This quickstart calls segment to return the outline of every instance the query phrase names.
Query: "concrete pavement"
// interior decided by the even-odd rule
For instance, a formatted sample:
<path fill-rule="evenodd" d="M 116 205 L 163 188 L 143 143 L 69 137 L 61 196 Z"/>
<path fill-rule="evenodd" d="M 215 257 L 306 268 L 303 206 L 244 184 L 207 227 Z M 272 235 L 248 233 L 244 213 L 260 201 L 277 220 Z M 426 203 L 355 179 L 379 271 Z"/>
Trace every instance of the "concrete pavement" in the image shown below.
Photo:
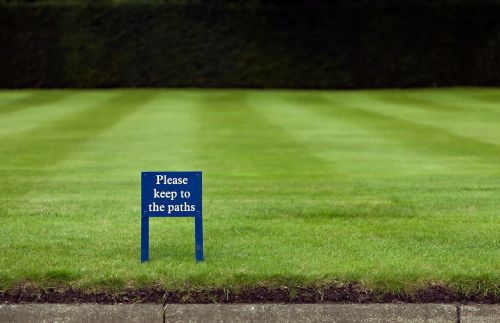
<path fill-rule="evenodd" d="M 165 313 L 166 322 L 454 322 L 481 322 L 485 323 L 494 322 L 500 322 L 500 305 L 463 305 L 457 306 L 453 304 L 220 304 L 168 304 Z M 154 304 L 124 304 L 112 305 L 90 304 L 5 304 L 0 306 L 0 322 L 163 322 L 163 306 Z"/>

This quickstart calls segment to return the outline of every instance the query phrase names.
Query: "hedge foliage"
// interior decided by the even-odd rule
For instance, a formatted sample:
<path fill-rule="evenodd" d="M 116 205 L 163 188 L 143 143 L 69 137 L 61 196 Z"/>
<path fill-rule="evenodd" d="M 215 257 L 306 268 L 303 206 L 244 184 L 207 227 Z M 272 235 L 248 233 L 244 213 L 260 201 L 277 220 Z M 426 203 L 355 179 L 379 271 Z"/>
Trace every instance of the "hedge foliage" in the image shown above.
<path fill-rule="evenodd" d="M 72 3 L 5 3 L 0 5 L 0 87 L 8 88 L 25 87 L 273 87 L 300 88 L 353 88 L 470 85 L 500 85 L 500 2 L 451 1 L 418 3 L 414 2 L 339 1 L 326 4 L 311 5 L 306 1 L 294 1 L 284 5 L 277 0 L 265 5 L 254 1 L 251 6 L 235 1 L 211 4 L 193 3 L 178 4 L 174 3 L 131 2 L 119 3 L 104 2 Z"/>

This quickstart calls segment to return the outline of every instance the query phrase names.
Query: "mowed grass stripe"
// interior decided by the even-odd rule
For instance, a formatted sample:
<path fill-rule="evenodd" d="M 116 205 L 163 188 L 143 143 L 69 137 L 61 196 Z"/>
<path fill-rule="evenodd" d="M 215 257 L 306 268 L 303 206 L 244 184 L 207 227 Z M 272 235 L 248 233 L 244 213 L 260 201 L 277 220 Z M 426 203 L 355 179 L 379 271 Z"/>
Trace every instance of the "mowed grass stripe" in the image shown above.
<path fill-rule="evenodd" d="M 121 121 L 98 136 L 89 141 L 73 155 L 71 159 L 67 160 L 68 165 L 79 165 L 92 180 L 106 181 L 112 179 L 103 177 L 95 178 L 102 169 L 106 170 L 106 176 L 114 177 L 126 167 L 128 172 L 120 177 L 131 180 L 130 184 L 137 184 L 140 179 L 139 174 L 141 170 L 158 170 L 165 169 L 196 168 L 199 161 L 194 157 L 196 129 L 195 121 L 194 104 L 192 99 L 186 99 L 182 92 L 155 90 L 150 92 L 142 90 L 138 95 L 143 97 L 140 108 L 134 113 L 127 115 Z"/>
<path fill-rule="evenodd" d="M 99 104 L 116 95 L 109 91 L 88 91 L 66 90 L 62 92 L 60 100 L 55 100 L 49 103 L 40 105 L 35 105 L 28 109 L 17 109 L 11 112 L 0 116 L 0 140 L 9 140 L 10 137 L 16 136 L 28 131 L 51 124 L 56 120 L 64 118 L 72 114 L 77 113 L 93 105 Z M 28 92 L 26 95 L 30 95 Z"/>
<path fill-rule="evenodd" d="M 45 175 L 59 163 L 75 151 L 84 143 L 99 135 L 103 131 L 117 123 L 124 117 L 140 108 L 144 101 L 152 98 L 154 94 L 145 98 L 137 93 L 133 93 L 125 95 L 119 95 L 62 118 L 36 128 L 30 131 L 5 139 L 0 149 L 0 178 L 4 184 L 0 188 L 0 197 L 11 201 L 21 197 L 34 188 L 37 182 L 43 182 Z"/>
<path fill-rule="evenodd" d="M 365 92 L 366 101 L 371 100 L 370 108 L 376 108 L 383 111 L 390 111 L 402 116 L 412 117 L 419 120 L 430 121 L 435 121 L 436 126 L 446 127 L 447 128 L 454 125 L 459 121 L 463 122 L 467 125 L 471 125 L 483 123 L 498 123 L 500 120 L 500 104 L 494 104 L 479 100 L 474 95 L 466 95 L 457 91 L 450 91 L 446 92 L 437 90 L 427 90 L 419 93 L 415 93 L 411 91 L 405 91 L 393 92 L 389 91 L 377 92 Z M 359 97 L 364 98 L 361 94 Z"/>
<path fill-rule="evenodd" d="M 308 237 L 307 242 L 302 240 L 296 245 L 289 241 L 286 252 L 298 261 L 291 261 L 290 265 L 298 268 L 294 274 L 286 273 L 273 277 L 261 277 L 261 279 L 272 281 L 281 281 L 280 278 L 288 277 L 288 282 L 301 280 L 301 273 L 313 270 L 304 263 L 310 260 L 300 257 L 300 251 L 304 243 L 318 255 L 324 256 L 330 246 L 330 257 L 335 259 L 352 258 L 363 259 L 358 263 L 351 263 L 349 268 L 330 263 L 331 269 L 341 276 L 361 280 L 366 283 L 372 282 L 377 273 L 367 273 L 364 264 L 375 262 L 375 267 L 398 266 L 397 262 L 404 258 L 408 265 L 402 273 L 391 280 L 381 276 L 376 279 L 379 287 L 385 285 L 394 288 L 403 276 L 410 277 L 432 276 L 432 272 L 436 273 L 436 268 L 429 269 L 419 266 L 423 259 L 439 257 L 442 259 L 441 266 L 449 262 L 451 266 L 445 266 L 444 272 L 455 269 L 452 264 L 458 259 L 442 258 L 441 251 L 437 257 L 435 248 L 425 249 L 416 246 L 412 238 L 416 234 L 421 236 L 423 240 L 432 238 L 434 234 L 427 234 L 426 224 L 429 220 L 428 213 L 417 220 L 405 217 L 398 218 L 393 216 L 405 216 L 403 209 L 375 208 L 368 209 L 351 202 L 349 211 L 338 212 L 330 203 L 330 209 L 310 208 L 301 214 L 293 204 L 285 215 L 280 215 L 283 211 L 278 207 L 279 203 L 275 201 L 268 212 L 252 205 L 247 212 L 254 218 L 259 212 L 265 215 L 268 219 L 265 223 L 267 230 L 261 231 L 258 224 L 254 229 L 257 234 L 267 236 L 268 244 L 260 246 L 255 242 L 259 248 L 270 248 L 268 257 L 274 257 L 274 252 L 282 251 L 280 237 L 285 231 L 294 232 L 300 227 L 304 235 Z M 463 232 L 464 226 L 460 224 L 453 226 L 454 219 L 446 218 L 437 221 L 441 229 L 433 233 L 443 238 L 435 241 L 441 250 L 455 250 L 460 255 L 461 246 L 450 242 L 459 242 L 457 232 Z M 234 229 L 224 231 L 234 237 L 238 237 L 248 229 L 241 225 L 243 221 L 233 216 L 230 222 L 236 224 Z M 283 228 L 277 227 L 273 220 L 286 218 L 290 221 Z M 240 279 L 254 279 L 250 269 L 246 274 L 239 274 Z M 400 206 L 409 205 L 408 200 L 399 200 Z M 465 238 L 469 243 L 478 237 L 473 236 Z M 253 118 L 245 118 L 251 124 L 255 123 Z M 312 223 L 322 223 L 319 227 L 311 226 Z M 359 248 L 359 243 L 371 252 Z M 231 123 L 235 120 L 220 118 Z M 239 214 L 246 215 L 244 210 L 239 210 Z M 493 281 L 489 275 L 487 285 Z M 388 256 L 395 261 L 388 263 Z M 284 122 L 290 122 L 284 114 Z M 318 141 L 322 141 L 325 137 L 318 137 Z M 327 200 L 332 196 L 322 196 Z M 384 263 L 380 263 L 378 259 L 384 259 Z M 283 261 L 274 258 L 275 262 Z M 272 102 L 273 93 L 269 99 Z"/>
<path fill-rule="evenodd" d="M 200 125 L 199 144 L 200 157 L 204 162 L 204 168 L 207 181 L 224 182 L 223 186 L 215 185 L 209 189 L 214 196 L 228 198 L 237 198 L 247 200 L 259 200 L 274 199 L 278 197 L 285 199 L 291 198 L 299 191 L 305 189 L 298 184 L 303 182 L 306 176 L 309 182 L 319 181 L 325 189 L 321 194 L 328 194 L 326 187 L 339 179 L 334 168 L 308 152 L 307 148 L 293 139 L 287 132 L 269 122 L 259 113 L 255 111 L 248 101 L 252 94 L 238 91 L 227 93 L 207 92 L 200 100 L 201 104 L 197 113 Z M 233 191 L 230 195 L 227 186 L 231 185 Z M 226 187 L 222 191 L 219 187 Z"/>
<path fill-rule="evenodd" d="M 162 90 L 153 104 L 148 107 L 144 114 L 138 117 L 137 124 L 137 130 L 141 135 L 141 144 L 144 149 L 144 161 L 143 168 L 149 170 L 169 169 L 174 170 L 201 170 L 205 164 L 205 160 L 199 156 L 200 138 L 200 121 L 198 115 L 204 96 L 197 91 L 191 90 Z M 145 122 L 148 126 L 144 127 Z"/>
<path fill-rule="evenodd" d="M 30 91 L 24 90 L 16 90 L 16 91 L 0 89 L 0 108 L 5 106 L 22 98 L 28 97 L 31 93 Z"/>
<path fill-rule="evenodd" d="M 70 92 L 61 90 L 46 90 L 44 91 L 33 91 L 26 95 L 14 100 L 4 103 L 0 101 L 0 116 L 2 115 L 20 111 L 25 109 L 34 108 L 46 105 L 52 105 L 59 101 L 63 99 L 68 95 L 70 95 Z M 1 91 L 0 95 L 2 95 Z"/>
<path fill-rule="evenodd" d="M 410 199 L 415 200 L 414 196 L 420 195 L 420 207 L 427 205 L 426 212 L 457 212 L 461 214 L 475 215 L 477 209 L 482 209 L 492 214 L 492 207 L 497 202 L 496 192 L 500 192 L 498 164 L 498 146 L 461 136 L 455 136 L 442 129 L 411 122 L 376 112 L 364 110 L 365 106 L 356 101 L 356 106 L 345 106 L 346 102 L 351 103 L 342 96 L 329 101 L 334 107 L 320 111 L 323 116 L 329 115 L 333 118 L 340 117 L 362 126 L 372 129 L 385 138 L 393 141 L 402 147 L 410 149 L 421 156 L 422 166 L 432 166 L 432 171 L 409 177 L 395 177 L 399 170 L 407 168 L 416 169 L 406 163 L 394 165 L 394 169 L 383 181 L 374 181 L 375 188 L 378 182 L 382 182 L 386 189 L 382 191 L 387 193 L 387 188 L 394 187 L 395 195 L 405 203 Z M 380 146 L 381 151 L 386 152 L 383 156 L 389 160 L 401 155 L 394 150 L 387 150 Z M 373 176 L 369 176 L 368 183 L 373 181 Z M 362 100 L 368 105 L 370 101 Z M 439 199 L 433 198 L 440 195 Z M 413 158 L 407 157 L 407 161 Z M 436 170 L 435 164 L 439 166 Z"/>
<path fill-rule="evenodd" d="M 490 228 L 499 226 L 497 219 L 491 211 L 492 203 L 483 204 L 495 197 L 494 191 L 484 199 L 476 200 L 474 186 L 481 191 L 481 185 L 476 186 L 476 177 L 461 177 L 464 188 L 471 187 L 471 190 L 465 191 L 453 185 L 456 178 L 443 179 L 442 172 L 451 166 L 443 162 L 442 156 L 420 150 L 415 154 L 410 154 L 399 140 L 390 137 L 374 143 L 373 156 L 365 156 L 363 167 L 358 164 L 357 168 L 364 171 L 362 181 L 352 183 L 361 187 L 360 191 L 373 193 L 373 202 L 388 200 L 385 208 L 372 208 L 365 213 L 363 205 L 351 203 L 355 211 L 351 212 L 348 222 L 352 225 L 356 214 L 366 214 L 361 219 L 365 222 L 364 231 L 364 241 L 368 240 L 370 235 L 384 237 L 380 242 L 391 240 L 394 247 L 390 247 L 397 259 L 408 253 L 407 248 L 413 248 L 414 240 L 429 239 L 427 224 L 430 218 L 435 223 L 439 223 L 435 229 L 435 236 L 440 238 L 431 243 L 441 251 L 452 248 L 463 241 L 466 249 L 474 248 L 482 253 L 482 246 L 478 245 L 474 247 L 474 242 L 494 233 Z M 314 100 L 319 93 L 295 93 L 287 96 L 289 101 L 280 106 L 263 109 L 269 117 L 286 126 L 291 116 L 301 121 L 302 139 L 310 138 L 309 144 L 323 150 L 330 148 L 335 139 L 326 134 L 334 132 L 330 127 L 336 125 L 346 130 L 345 122 L 352 123 L 351 137 L 365 133 L 365 129 L 356 127 L 363 127 L 374 131 L 372 136 L 377 137 L 380 128 L 366 127 L 366 123 L 351 122 L 355 119 L 343 118 L 343 114 L 338 115 L 335 104 L 329 100 Z M 425 168 L 419 170 L 417 165 L 415 176 L 422 172 L 422 176 L 413 178 L 397 175 L 401 168 L 409 168 L 415 173 L 415 166 L 406 164 L 409 160 L 418 159 L 433 164 L 443 164 L 441 169 L 434 169 L 432 173 L 425 172 Z M 483 211 L 491 212 L 488 216 L 481 217 L 484 225 L 476 226 L 477 231 L 464 234 L 464 229 L 471 220 L 470 215 Z M 437 252 L 434 247 L 429 250 L 412 250 L 412 260 L 407 260 L 409 265 L 416 259 L 415 267 L 423 259 L 436 256 L 436 252 L 443 256 L 442 252 Z M 338 150 L 329 155 L 323 154 L 328 159 L 335 160 L 335 158 L 346 160 L 345 151 L 348 150 L 349 139 L 341 136 L 340 141 L 348 141 L 343 147 L 339 142 L 333 144 Z M 377 170 L 382 162 L 393 169 L 377 179 Z M 404 216 L 408 214 L 404 209 L 414 205 L 416 202 L 417 208 L 412 208 L 410 214 L 419 216 L 416 218 L 399 218 L 392 215 Z M 496 275 L 484 276 L 484 284 L 495 284 Z M 478 207 L 477 211 L 464 214 L 460 207 L 468 208 L 471 206 Z M 302 129 L 305 124 L 316 125 L 316 128 L 310 128 L 308 132 L 313 132 L 317 136 L 307 135 L 308 129 Z M 436 194 L 445 206 L 429 202 L 436 198 Z M 406 267 L 399 265 L 407 277 L 412 276 Z M 485 183 L 495 190 L 495 178 L 491 178 L 491 182 Z M 457 276 L 456 279 L 463 282 L 474 278 Z M 316 113 L 316 109 L 330 110 L 327 117 L 324 113 Z M 455 250 L 456 256 L 469 252 L 463 249 Z M 397 283 L 397 277 L 392 282 L 385 277 L 387 284 Z M 438 218 L 440 212 L 444 212 L 449 216 Z M 330 207 L 330 214 L 335 214 L 335 207 Z M 391 232 L 391 238 L 385 236 L 384 232 Z M 421 194 L 432 189 L 432 194 Z M 293 132 L 295 127 L 289 126 L 289 131 Z M 400 166 L 394 162 L 407 162 Z M 387 141 L 396 143 L 387 146 Z M 297 104 L 303 108 L 297 110 Z M 369 138 L 364 138 L 365 145 Z M 492 265 L 496 262 L 487 260 Z M 377 222 L 382 218 L 384 222 Z M 453 270 L 448 266 L 446 270 Z M 457 260 L 446 259 L 452 262 Z M 497 192 L 500 187 L 496 185 Z M 386 206 L 392 204 L 392 208 Z"/>
<path fill-rule="evenodd" d="M 345 119 L 332 116 L 328 117 L 314 111 L 310 105 L 320 104 L 326 109 L 336 109 L 330 101 L 318 101 L 313 98 L 321 94 L 317 92 L 273 93 L 273 101 L 266 100 L 266 94 L 256 94 L 252 101 L 257 110 L 273 124 L 280 127 L 317 157 L 336 168 L 335 181 L 328 183 L 334 193 L 332 197 L 321 191 L 312 199 L 325 210 L 316 211 L 318 216 L 337 217 L 373 217 L 382 216 L 407 217 L 416 216 L 420 211 L 411 199 L 401 199 L 398 193 L 402 188 L 387 184 L 381 191 L 379 183 L 395 176 L 406 177 L 435 174 L 447 168 L 434 165 L 431 169 L 424 164 L 429 161 L 429 157 L 420 155 L 390 139 L 379 136 L 377 132 Z M 392 151 L 390 155 L 380 151 Z"/>
<path fill-rule="evenodd" d="M 500 111 L 500 93 L 499 88 L 490 88 L 486 89 L 482 88 L 472 89 L 462 90 L 458 89 L 452 93 L 457 97 L 465 101 L 478 103 L 485 108 L 497 111 Z"/>
<path fill-rule="evenodd" d="M 228 245 L 219 238 L 212 242 L 216 246 L 220 245 L 221 249 L 214 248 L 217 257 L 238 257 L 229 262 L 242 258 L 259 256 L 259 264 L 253 268 L 246 266 L 235 270 L 236 275 L 232 280 L 245 284 L 258 282 L 272 284 L 294 284 L 307 281 L 313 277 L 317 279 L 325 274 L 325 270 L 314 270 L 310 265 L 315 262 L 302 254 L 307 248 L 309 256 L 328 263 L 326 273 L 330 270 L 337 275 L 361 280 L 363 270 L 348 273 L 349 269 L 326 258 L 341 259 L 348 254 L 354 257 L 376 259 L 377 255 L 358 248 L 357 237 L 371 240 L 373 223 L 365 218 L 378 209 L 344 201 L 338 203 L 339 195 L 318 189 L 324 185 L 321 179 L 328 178 L 330 166 L 319 158 L 309 155 L 306 145 L 296 142 L 289 133 L 269 122 L 259 113 L 255 115 L 254 106 L 247 103 L 255 93 L 247 94 L 235 92 L 216 100 L 202 100 L 210 103 L 211 109 L 205 109 L 200 119 L 210 127 L 202 137 L 212 133 L 211 144 L 207 145 L 205 141 L 203 147 L 220 156 L 226 156 L 226 150 L 230 151 L 230 163 L 235 163 L 240 175 L 235 177 L 243 186 L 237 190 L 247 191 L 250 184 L 261 188 L 270 185 L 266 181 L 273 180 L 274 189 L 267 188 L 268 194 L 257 199 L 247 193 L 245 199 L 237 199 L 229 205 L 229 191 L 219 197 L 207 192 L 206 199 L 210 199 L 210 211 L 217 215 L 217 222 L 208 222 L 210 232 L 223 237 L 232 236 L 232 244 Z M 266 179 L 273 172 L 260 165 L 268 166 L 261 158 L 280 156 L 280 150 L 267 149 L 271 144 L 274 149 L 284 144 L 288 147 L 293 147 L 294 158 L 280 160 L 281 164 L 273 167 L 283 167 L 289 171 L 281 177 L 279 173 Z M 335 190 L 345 178 L 337 174 L 328 182 L 331 190 Z M 277 186 L 276 181 L 286 181 L 288 176 L 296 179 L 303 176 L 297 185 Z M 230 164 L 216 164 L 216 171 L 231 171 Z M 381 215 L 387 224 L 388 209 L 378 208 Z M 311 173 L 308 166 L 299 164 L 305 160 L 312 165 L 315 171 Z M 210 182 L 214 185 L 227 186 L 228 177 L 218 183 Z M 292 238 L 289 233 L 300 230 L 302 235 Z M 275 102 L 275 93 L 269 93 L 269 102 Z M 247 180 L 252 174 L 263 182 Z M 406 215 L 393 210 L 390 214 L 401 216 Z M 380 244 L 379 238 L 367 244 Z M 264 270 L 272 273 L 263 275 L 257 271 Z M 254 141 L 249 139 L 256 136 L 261 139 Z M 323 173 L 323 178 L 313 173 Z M 255 223 L 249 226 L 249 219 Z M 280 254 L 287 255 L 285 260 Z M 350 224 L 347 228 L 344 221 Z M 318 203 L 318 198 L 324 200 Z"/>
<path fill-rule="evenodd" d="M 377 112 L 386 113 L 392 116 L 396 116 L 406 120 L 412 121 L 416 120 L 420 123 L 434 127 L 444 129 L 456 135 L 468 137 L 481 141 L 494 144 L 500 144 L 500 138 L 496 131 L 500 123 L 500 104 L 497 105 L 495 110 L 490 104 L 460 95 L 458 91 L 443 92 L 438 90 L 428 90 L 416 93 L 409 91 L 398 91 L 366 92 L 357 96 L 357 100 L 365 98 L 358 103 L 364 107 Z"/>
<path fill-rule="evenodd" d="M 258 110 L 274 123 L 282 127 L 310 149 L 317 152 L 317 156 L 335 165 L 342 178 L 346 178 L 346 183 L 337 182 L 334 202 L 327 203 L 330 216 L 339 216 L 343 214 L 350 216 L 402 216 L 435 214 L 437 206 L 440 213 L 458 212 L 462 214 L 473 214 L 475 208 L 480 208 L 488 211 L 495 202 L 495 193 L 500 190 L 496 167 L 480 159 L 473 162 L 468 158 L 451 158 L 445 155 L 418 149 L 401 142 L 397 136 L 387 136 L 385 132 L 380 133 L 378 128 L 367 127 L 355 119 L 348 119 L 337 116 L 335 104 L 329 100 L 314 100 L 320 93 L 311 93 L 304 92 L 289 94 L 278 93 L 273 95 L 274 100 L 270 102 L 265 100 L 265 95 L 259 95 L 253 100 L 256 107 L 265 101 L 269 104 Z M 478 169 L 491 172 L 493 176 L 477 176 Z M 327 116 L 315 109 L 323 109 L 331 112 Z M 436 193 L 441 199 L 435 199 Z M 458 179 L 460 186 L 456 185 Z"/>
<path fill-rule="evenodd" d="M 430 126 L 417 122 L 410 121 L 396 116 L 387 114 L 387 112 L 377 112 L 371 109 L 365 108 L 365 104 L 370 105 L 369 99 L 361 102 L 356 100 L 351 102 L 347 96 L 340 98 L 330 95 L 322 98 L 331 102 L 334 107 L 326 110 L 322 104 L 310 106 L 315 110 L 327 116 L 333 116 L 339 118 L 351 119 L 355 123 L 374 129 L 387 138 L 391 138 L 417 150 L 427 151 L 437 155 L 456 157 L 483 158 L 485 162 L 496 163 L 500 158 L 500 146 L 494 144 L 481 141 L 465 136 L 453 134 L 446 130 L 441 128 Z"/>
<path fill-rule="evenodd" d="M 461 292 L 498 293 L 498 257 L 500 241 L 498 230 L 499 180 L 494 175 L 495 167 L 484 167 L 486 158 L 457 157 L 427 149 L 417 149 L 424 139 L 413 144 L 409 135 L 399 139 L 392 134 L 404 133 L 404 125 L 390 125 L 390 119 L 372 127 L 368 116 L 362 115 L 359 123 L 354 116 L 335 116 L 334 100 L 345 100 L 338 92 L 237 91 L 111 90 L 126 101 L 129 94 L 141 106 L 107 129 L 97 126 L 98 135 L 77 141 L 78 147 L 32 178 L 37 183 L 29 193 L 16 201 L 28 200 L 27 206 L 10 205 L 11 216 L 0 218 L 4 238 L 0 240 L 0 290 L 26 280 L 45 287 L 70 286 L 87 290 L 122 290 L 159 285 L 168 288 L 190 289 L 227 288 L 230 292 L 243 286 L 284 287 L 312 286 L 360 282 L 367 287 L 395 292 L 410 291 L 433 284 L 443 284 Z M 152 221 L 151 244 L 151 263 L 139 265 L 139 228 L 140 170 L 199 169 L 204 172 L 204 201 L 206 261 L 201 265 L 194 262 L 192 219 L 156 219 Z M 24 169 L 37 169 L 36 160 L 23 163 Z M 366 100 L 364 92 L 347 92 L 361 101 Z M 100 122 L 89 117 L 88 123 Z M 345 103 L 357 101 L 351 97 Z M 402 106 L 405 111 L 415 108 Z"/>
<path fill-rule="evenodd" d="M 404 109 L 407 108 L 421 110 L 422 114 L 428 113 L 430 114 L 443 112 L 447 115 L 460 114 L 466 114 L 475 113 L 476 107 L 453 104 L 449 104 L 447 100 L 440 97 L 439 92 L 428 90 L 419 92 L 418 95 L 410 91 L 387 90 L 385 91 L 370 91 L 364 92 L 368 100 L 374 100 L 374 102 L 380 101 L 384 103 L 388 103 L 390 107 L 397 111 L 400 108 Z M 430 97 L 433 93 L 434 97 Z"/>
<path fill-rule="evenodd" d="M 305 147 L 297 143 L 284 131 L 269 122 L 262 116 L 254 110 L 248 101 L 252 94 L 239 91 L 233 92 L 207 92 L 200 99 L 201 106 L 198 112 L 201 128 L 200 138 L 202 141 L 201 146 L 206 154 L 208 160 L 219 160 L 218 154 L 222 153 L 230 157 L 224 167 L 237 171 L 231 173 L 243 176 L 248 175 L 256 175 L 260 172 L 262 176 L 268 176 L 297 175 L 299 167 L 310 174 L 317 170 L 315 164 L 322 161 L 305 153 L 294 154 L 298 151 L 304 152 Z M 301 159 L 308 161 L 311 165 L 310 169 L 303 169 L 304 165 L 309 165 Z M 205 148 L 205 142 L 210 148 Z"/>
<path fill-rule="evenodd" d="M 322 275 L 321 271 L 310 272 L 310 267 L 301 265 L 303 260 L 301 255 L 306 249 L 311 251 L 310 239 L 322 231 L 321 236 L 331 235 L 331 227 L 336 221 L 330 217 L 329 225 L 320 228 L 306 224 L 311 214 L 326 212 L 317 209 L 314 201 L 318 195 L 332 196 L 336 189 L 334 184 L 338 179 L 334 169 L 320 159 L 310 154 L 304 145 L 296 142 L 287 132 L 269 122 L 248 103 L 253 92 L 239 91 L 224 92 L 208 92 L 201 95 L 199 116 L 200 124 L 200 158 L 205 161 L 204 180 L 208 184 L 205 193 L 206 234 L 209 240 L 207 255 L 215 266 L 215 273 L 227 280 L 230 285 L 249 285 L 258 283 L 277 284 L 283 283 L 294 284 L 309 281 L 306 272 L 317 279 Z M 326 238 L 322 247 L 314 252 L 322 255 L 330 242 Z M 255 264 L 244 260 L 253 258 L 260 259 Z M 206 279 L 198 275 L 191 283 Z M 294 237 L 292 233 L 301 230 L 303 235 Z"/>
<path fill-rule="evenodd" d="M 94 246 L 104 253 L 115 254 L 118 247 L 123 258 L 134 260 L 136 255 L 138 222 L 130 219 L 140 214 L 140 172 L 148 170 L 183 170 L 200 169 L 195 165 L 200 161 L 194 154 L 193 137 L 196 133 L 193 110 L 196 100 L 188 100 L 185 93 L 174 91 L 155 91 L 151 93 L 142 90 L 138 95 L 144 98 L 139 112 L 127 116 L 116 125 L 84 144 L 67 159 L 59 164 L 57 172 L 52 172 L 38 192 L 33 192 L 33 198 L 39 199 L 40 208 L 62 214 L 69 208 L 72 213 L 71 220 L 80 226 L 84 226 L 94 235 L 106 240 L 107 230 L 113 230 L 123 243 L 108 250 L 109 246 L 98 244 Z M 152 261 L 162 256 L 182 255 L 187 261 L 191 260 L 191 244 L 192 222 L 183 219 L 169 220 L 170 225 L 165 225 L 165 219 L 151 219 L 151 241 Z M 178 251 L 179 241 L 186 245 L 186 250 Z M 75 178 L 74 173 L 77 169 L 79 176 Z M 170 248 L 163 248 L 168 241 Z M 82 197 L 81 191 L 88 192 Z"/>
<path fill-rule="evenodd" d="M 18 227 L 26 227 L 24 236 L 18 238 L 16 230 L 4 232 L 9 241 L 17 242 L 6 249 L 5 257 L 9 259 L 17 258 L 18 265 L 26 271 L 9 273 L 16 279 L 26 278 L 47 283 L 78 281 L 80 285 L 97 286 L 110 288 L 130 284 L 152 284 L 159 271 L 165 271 L 165 263 L 158 263 L 157 259 L 173 259 L 192 265 L 193 242 L 192 237 L 193 225 L 191 219 L 151 219 L 151 266 L 137 266 L 140 208 L 140 170 L 175 170 L 197 160 L 188 156 L 182 164 L 182 148 L 189 150 L 190 120 L 192 114 L 192 102 L 171 91 L 140 91 L 132 94 L 140 105 L 135 112 L 125 116 L 117 123 L 84 143 L 54 169 L 46 173 L 43 182 L 22 199 L 29 201 L 28 206 L 18 205 L 16 209 L 18 213 L 38 216 L 9 217 L 9 221 L 15 221 Z M 33 263 L 51 270 L 41 272 Z M 46 257 L 42 254 L 48 251 L 56 257 Z M 128 95 L 128 91 L 120 91 L 114 93 Z M 28 250 L 24 250 L 26 245 L 35 245 Z"/>
<path fill-rule="evenodd" d="M 422 158 L 427 160 L 429 156 L 422 156 L 421 151 L 414 151 L 392 138 L 379 133 L 378 129 L 374 129 L 358 122 L 353 122 L 352 118 L 344 118 L 341 114 L 337 114 L 337 107 L 334 102 L 324 98 L 325 92 L 295 92 L 291 94 L 279 93 L 273 95 L 273 101 L 265 105 L 266 95 L 256 95 L 254 106 L 260 106 L 259 110 L 264 117 L 274 124 L 281 127 L 303 145 L 315 153 L 320 158 L 336 166 L 341 176 L 354 180 L 367 175 L 363 172 L 354 172 L 352 168 L 361 163 L 372 168 L 362 167 L 370 171 L 369 175 L 384 175 L 389 171 L 399 171 L 393 168 L 402 162 L 411 164 L 411 173 L 419 174 L 427 168 L 418 169 Z M 397 151 L 397 154 L 380 154 L 380 150 Z M 434 167 L 439 169 L 439 164 Z"/>

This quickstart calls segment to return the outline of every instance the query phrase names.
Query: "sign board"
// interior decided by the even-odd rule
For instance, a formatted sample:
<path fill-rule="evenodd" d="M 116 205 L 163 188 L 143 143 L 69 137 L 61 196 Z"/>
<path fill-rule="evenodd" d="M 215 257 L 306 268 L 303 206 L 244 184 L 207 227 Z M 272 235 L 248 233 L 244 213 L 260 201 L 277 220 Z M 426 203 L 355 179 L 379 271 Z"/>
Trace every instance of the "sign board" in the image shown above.
<path fill-rule="evenodd" d="M 203 240 L 202 217 L 202 172 L 141 172 L 141 262 L 146 262 L 149 258 L 149 217 L 194 217 L 195 227 L 195 255 L 196 261 L 203 261 Z"/>

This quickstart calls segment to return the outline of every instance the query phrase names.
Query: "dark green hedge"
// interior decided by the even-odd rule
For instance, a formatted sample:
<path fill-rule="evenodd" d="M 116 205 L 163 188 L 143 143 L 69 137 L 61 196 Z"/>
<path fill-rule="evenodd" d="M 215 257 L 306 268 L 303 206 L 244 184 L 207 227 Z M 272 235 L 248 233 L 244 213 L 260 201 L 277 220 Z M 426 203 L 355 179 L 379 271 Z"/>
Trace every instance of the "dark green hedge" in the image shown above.
<path fill-rule="evenodd" d="M 4 3 L 0 7 L 0 87 L 8 88 L 23 87 L 250 87 L 325 88 L 390 87 L 469 85 L 500 85 L 500 2 L 477 3 L 457 1 L 421 4 L 410 2 L 338 2 L 312 6 L 306 1 L 281 5 L 279 0 L 267 5 L 244 6 L 232 1 L 227 5 L 148 3 L 97 3 L 89 4 L 42 4 Z"/>

